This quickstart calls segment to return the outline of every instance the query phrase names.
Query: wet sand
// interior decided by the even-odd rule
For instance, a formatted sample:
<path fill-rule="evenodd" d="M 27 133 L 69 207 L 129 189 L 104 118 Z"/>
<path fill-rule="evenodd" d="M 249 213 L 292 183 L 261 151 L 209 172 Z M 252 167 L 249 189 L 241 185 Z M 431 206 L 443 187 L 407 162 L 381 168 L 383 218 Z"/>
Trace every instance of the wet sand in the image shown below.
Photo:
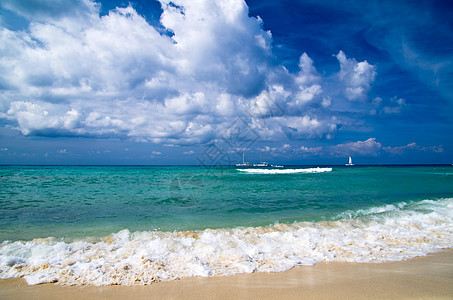
<path fill-rule="evenodd" d="M 243 274 L 233 276 L 205 278 L 191 278 L 168 282 L 157 283 L 149 286 L 108 286 L 104 287 L 86 286 L 62 286 L 51 284 L 28 286 L 23 279 L 14 279 L 0 280 L 0 299 L 148 299 L 153 298 L 162 299 L 229 299 L 233 298 L 250 299 L 352 299 L 453 299 L 453 248 L 442 252 L 405 261 L 375 264 L 341 263 L 321 263 L 314 266 L 301 266 L 285 272 L 275 273 L 265 273 Z"/>

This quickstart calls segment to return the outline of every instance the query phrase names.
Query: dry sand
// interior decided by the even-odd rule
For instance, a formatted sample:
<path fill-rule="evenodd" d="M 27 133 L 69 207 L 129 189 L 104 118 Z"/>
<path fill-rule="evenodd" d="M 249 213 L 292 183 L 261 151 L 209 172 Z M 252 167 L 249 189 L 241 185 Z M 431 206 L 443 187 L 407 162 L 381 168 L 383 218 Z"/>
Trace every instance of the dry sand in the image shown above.
<path fill-rule="evenodd" d="M 23 279 L 0 280 L 0 299 L 138 299 L 231 299 L 235 298 L 248 299 L 403 299 L 453 299 L 453 249 L 406 261 L 375 264 L 341 263 L 323 263 L 313 266 L 302 266 L 286 272 L 276 273 L 265 273 L 243 274 L 225 277 L 201 278 L 192 278 L 169 282 L 164 282 L 146 286 L 112 286 L 102 287 L 88 286 L 68 287 L 51 284 L 28 286 Z"/>

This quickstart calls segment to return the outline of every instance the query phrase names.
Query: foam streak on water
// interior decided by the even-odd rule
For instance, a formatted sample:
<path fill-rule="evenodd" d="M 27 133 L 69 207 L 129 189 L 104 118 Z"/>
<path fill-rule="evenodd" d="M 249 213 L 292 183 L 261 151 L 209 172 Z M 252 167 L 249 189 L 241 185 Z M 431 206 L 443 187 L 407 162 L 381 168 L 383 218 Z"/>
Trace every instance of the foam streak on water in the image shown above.
<path fill-rule="evenodd" d="M 252 174 L 287 174 L 306 173 L 318 173 L 331 172 L 332 170 L 333 169 L 328 167 L 324 168 L 316 167 L 318 168 L 314 168 L 292 169 L 236 169 L 239 171 Z"/>
<path fill-rule="evenodd" d="M 24 277 L 29 284 L 52 282 L 67 285 L 80 285 L 84 284 L 105 285 L 117 284 L 130 285 L 140 285 L 186 277 L 228 275 L 240 273 L 284 271 L 298 265 L 312 265 L 322 261 L 367 262 L 381 262 L 407 259 L 453 246 L 453 198 L 437 200 L 427 200 L 410 203 L 402 203 L 343 213 L 338 221 L 306 222 L 259 227 L 176 232 L 131 232 L 124 230 L 97 240 L 82 240 L 66 242 L 50 238 L 29 241 L 5 242 L 0 245 L 0 278 Z"/>

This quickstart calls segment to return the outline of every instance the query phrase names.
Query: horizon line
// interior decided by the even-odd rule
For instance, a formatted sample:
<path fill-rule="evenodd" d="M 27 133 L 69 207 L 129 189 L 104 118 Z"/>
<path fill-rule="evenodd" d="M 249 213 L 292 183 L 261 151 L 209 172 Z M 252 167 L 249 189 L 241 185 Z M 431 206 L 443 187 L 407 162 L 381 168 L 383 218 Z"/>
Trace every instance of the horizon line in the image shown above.
<path fill-rule="evenodd" d="M 91 167 L 115 166 L 134 167 L 179 167 L 177 166 L 186 167 L 207 167 L 211 168 L 214 167 L 218 168 L 229 167 L 237 167 L 234 165 L 211 165 L 189 164 L 1 164 L 0 162 L 0 167 L 17 166 L 77 166 L 84 167 L 82 166 Z M 379 166 L 453 166 L 453 164 L 447 163 L 419 163 L 411 164 L 413 163 L 400 164 L 385 163 L 381 164 L 355 164 L 347 167 L 356 167 Z M 283 167 L 298 166 L 305 166 L 309 167 L 318 166 L 331 166 L 340 167 L 347 166 L 344 164 L 288 164 Z"/>

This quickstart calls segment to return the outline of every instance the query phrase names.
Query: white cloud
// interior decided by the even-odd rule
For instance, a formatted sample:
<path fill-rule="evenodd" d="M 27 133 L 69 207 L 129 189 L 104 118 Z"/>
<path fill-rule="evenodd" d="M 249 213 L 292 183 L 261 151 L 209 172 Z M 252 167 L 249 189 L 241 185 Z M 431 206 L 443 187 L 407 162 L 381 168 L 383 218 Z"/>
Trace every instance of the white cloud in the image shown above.
<path fill-rule="evenodd" d="M 380 151 L 382 148 L 382 144 L 376 141 L 376 138 L 370 138 L 364 141 L 351 142 L 330 146 L 328 150 L 332 155 L 339 156 L 351 156 L 355 155 L 366 156 L 375 156 L 379 155 Z"/>
<path fill-rule="evenodd" d="M 443 152 L 444 150 L 442 145 L 438 145 L 425 147 L 420 146 L 415 143 L 410 143 L 406 145 L 393 147 L 389 146 L 384 146 L 374 138 L 370 138 L 364 141 L 351 142 L 330 146 L 324 149 L 326 154 L 338 157 L 345 156 L 352 156 L 356 155 L 361 156 L 378 156 L 387 153 L 395 155 L 402 155 L 410 151 L 437 152 Z"/>
<path fill-rule="evenodd" d="M 285 153 L 293 151 L 293 149 L 289 144 L 285 144 L 279 147 L 277 146 L 272 147 L 268 146 L 265 146 L 261 148 L 259 148 L 257 149 L 263 152 L 270 152 L 274 154 L 279 153 Z"/>
<path fill-rule="evenodd" d="M 302 154 L 303 153 L 318 154 L 322 152 L 323 148 L 324 147 L 318 146 L 320 147 L 309 147 L 301 146 L 299 150 Z"/>
<path fill-rule="evenodd" d="M 312 101 L 318 95 L 322 93 L 322 89 L 320 85 L 316 84 L 315 84 L 308 87 L 300 87 L 298 92 L 296 93 L 295 97 L 295 101 L 291 103 L 289 103 L 289 106 L 294 106 L 299 108 L 299 109 L 303 107 L 306 104 Z"/>
<path fill-rule="evenodd" d="M 374 80 L 376 75 L 376 67 L 368 63 L 366 60 L 362 62 L 357 62 L 355 59 L 347 58 L 344 52 L 340 50 L 336 57 L 340 64 L 340 71 L 338 74 L 339 79 L 344 85 L 344 93 L 346 97 L 350 100 L 364 100 L 367 96 L 367 92 L 369 91 L 371 84 Z"/>
<path fill-rule="evenodd" d="M 382 144 L 377 142 L 375 138 L 371 138 L 364 141 L 351 142 L 328 146 L 306 147 L 308 146 L 293 146 L 286 144 L 280 147 L 274 147 L 266 146 L 259 149 L 262 151 L 269 152 L 275 155 L 284 155 L 289 154 L 306 157 L 311 157 L 316 156 L 333 158 L 331 157 L 359 156 L 376 156 L 381 154 Z"/>
<path fill-rule="evenodd" d="M 326 108 L 330 106 L 332 102 L 332 98 L 329 96 L 327 96 L 323 98 L 321 104 L 324 108 Z"/>
<path fill-rule="evenodd" d="M 299 72 L 289 80 L 293 82 L 289 89 L 291 93 L 286 93 L 285 98 L 286 111 L 290 114 L 294 115 L 306 111 L 309 106 L 315 106 L 321 103 L 322 106 L 327 107 L 331 103 L 327 104 L 321 96 L 324 92 L 322 86 L 322 78 L 314 66 L 313 60 L 305 52 L 300 56 L 299 63 Z"/>
<path fill-rule="evenodd" d="M 328 120 L 322 120 L 305 115 L 301 117 L 285 117 L 277 118 L 280 122 L 281 127 L 284 133 L 291 139 L 321 138 L 325 138 L 329 139 L 333 137 L 336 131 L 337 127 L 334 119 Z"/>
<path fill-rule="evenodd" d="M 79 119 L 79 114 L 77 110 L 72 109 L 68 111 L 62 111 L 60 106 L 54 105 L 50 105 L 47 103 L 41 105 L 29 102 L 18 101 L 16 102 L 12 102 L 10 108 L 7 112 L 7 115 L 16 119 L 20 127 L 23 134 L 39 133 L 50 128 L 66 132 L 77 131 L 77 127 Z"/>
<path fill-rule="evenodd" d="M 299 66 L 300 70 L 298 75 L 296 78 L 296 82 L 299 84 L 309 84 L 314 82 L 318 82 L 322 79 L 314 66 L 314 64 L 313 60 L 309 57 L 307 53 L 303 53 L 300 58 L 299 61 Z"/>
<path fill-rule="evenodd" d="M 304 146 L 296 147 L 289 144 L 284 144 L 281 146 L 265 146 L 257 149 L 261 152 L 266 152 L 273 156 L 280 157 L 302 157 L 319 156 L 323 154 L 323 147 L 306 147 Z"/>
<path fill-rule="evenodd" d="M 413 149 L 417 149 L 418 145 L 417 147 L 416 143 L 411 143 L 409 144 L 404 146 L 392 147 L 383 147 L 383 150 L 389 153 L 393 154 L 400 155 L 404 154 L 407 150 Z"/>
<path fill-rule="evenodd" d="M 278 104 L 276 97 L 277 97 L 285 93 L 282 87 L 274 87 L 274 91 L 270 93 L 264 91 L 259 95 L 251 101 L 250 105 L 247 109 L 247 113 L 254 118 L 266 118 L 280 116 L 285 113 L 284 109 Z"/>
<path fill-rule="evenodd" d="M 162 155 L 162 153 L 158 151 L 152 151 L 151 153 L 154 155 Z"/>
<path fill-rule="evenodd" d="M 274 156 L 291 157 L 301 157 L 308 158 L 313 157 L 334 158 L 352 156 L 373 157 L 391 154 L 392 155 L 403 155 L 410 151 L 442 153 L 444 149 L 442 145 L 427 146 L 425 147 L 420 146 L 415 143 L 410 143 L 406 145 L 393 147 L 389 146 L 384 146 L 374 138 L 369 138 L 369 139 L 362 141 L 349 142 L 335 145 L 311 147 L 303 146 L 294 146 L 289 144 L 285 144 L 282 146 L 266 146 L 258 148 L 261 152 L 267 152 Z"/>

